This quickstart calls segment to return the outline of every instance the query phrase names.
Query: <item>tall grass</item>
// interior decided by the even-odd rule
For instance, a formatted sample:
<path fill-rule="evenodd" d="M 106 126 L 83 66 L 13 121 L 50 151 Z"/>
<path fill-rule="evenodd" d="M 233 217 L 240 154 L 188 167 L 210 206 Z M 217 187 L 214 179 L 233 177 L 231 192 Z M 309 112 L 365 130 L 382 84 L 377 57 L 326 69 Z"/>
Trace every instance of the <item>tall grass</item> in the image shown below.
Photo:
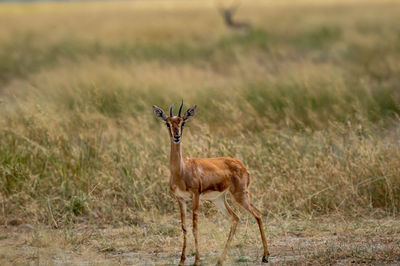
<path fill-rule="evenodd" d="M 195 157 L 231 156 L 239 158 L 248 166 L 253 178 L 251 190 L 255 204 L 268 216 L 305 217 L 335 213 L 348 216 L 383 214 L 397 216 L 400 206 L 400 131 L 399 122 L 400 102 L 399 27 L 395 19 L 400 12 L 400 5 L 376 2 L 346 5 L 346 12 L 334 4 L 298 4 L 297 8 L 253 0 L 243 7 L 242 16 L 251 16 L 254 29 L 246 34 L 225 29 L 211 3 L 153 2 L 131 4 L 126 11 L 126 3 L 85 3 L 98 11 L 89 11 L 87 19 L 77 8 L 77 3 L 63 4 L 70 8 L 58 15 L 53 13 L 58 4 L 37 4 L 35 9 L 18 9 L 18 5 L 5 5 L 0 7 L 10 11 L 2 20 L 0 31 L 4 33 L 0 43 L 0 162 L 1 224 L 16 218 L 61 227 L 69 223 L 84 220 L 99 223 L 139 223 L 138 213 L 156 212 L 168 215 L 176 211 L 176 204 L 168 189 L 168 165 L 169 143 L 167 131 L 153 116 L 151 106 L 155 104 L 167 109 L 171 103 L 183 98 L 187 104 L 198 104 L 198 114 L 187 126 L 183 140 L 183 154 Z M 113 28 L 100 28 L 101 23 L 104 18 L 108 18 Z M 157 26 L 163 24 L 166 28 L 157 35 Z M 46 26 L 50 21 L 57 30 L 53 31 Z M 81 18 L 81 25 L 74 23 L 77 17 Z M 124 29 L 133 36 L 127 39 Z M 24 17 L 13 11 L 22 10 Z M 274 20 L 279 14 L 283 15 L 280 20 Z M 192 15 L 200 19 L 193 22 Z"/>

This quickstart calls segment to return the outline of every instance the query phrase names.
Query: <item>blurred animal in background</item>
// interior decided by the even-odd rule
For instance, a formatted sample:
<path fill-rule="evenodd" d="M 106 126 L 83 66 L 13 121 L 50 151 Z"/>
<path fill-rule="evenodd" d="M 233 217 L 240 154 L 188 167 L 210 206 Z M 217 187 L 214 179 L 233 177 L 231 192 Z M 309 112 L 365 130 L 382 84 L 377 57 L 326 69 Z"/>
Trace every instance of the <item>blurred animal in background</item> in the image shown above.
<path fill-rule="evenodd" d="M 219 1 L 218 6 L 218 10 L 222 17 L 226 26 L 233 29 L 243 30 L 246 32 L 250 30 L 251 30 L 251 25 L 247 22 L 239 21 L 235 21 L 234 19 L 234 15 L 237 11 L 241 4 L 242 3 L 238 1 L 234 1 L 228 6 L 223 6 Z"/>

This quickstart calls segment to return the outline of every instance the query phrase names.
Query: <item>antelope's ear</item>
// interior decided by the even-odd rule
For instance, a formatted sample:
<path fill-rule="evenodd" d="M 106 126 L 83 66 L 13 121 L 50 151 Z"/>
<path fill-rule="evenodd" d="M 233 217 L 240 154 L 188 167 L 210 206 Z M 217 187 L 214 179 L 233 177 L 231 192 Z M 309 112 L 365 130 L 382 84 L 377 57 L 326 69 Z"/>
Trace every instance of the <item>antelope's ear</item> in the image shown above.
<path fill-rule="evenodd" d="M 183 117 L 183 121 L 185 121 L 191 117 L 195 115 L 195 112 L 197 108 L 197 105 L 193 105 L 195 106 L 190 107 L 185 113 Z"/>
<path fill-rule="evenodd" d="M 165 121 L 166 121 L 168 117 L 166 115 L 164 111 L 160 108 L 154 105 L 153 106 L 153 111 L 156 117 L 161 119 Z"/>

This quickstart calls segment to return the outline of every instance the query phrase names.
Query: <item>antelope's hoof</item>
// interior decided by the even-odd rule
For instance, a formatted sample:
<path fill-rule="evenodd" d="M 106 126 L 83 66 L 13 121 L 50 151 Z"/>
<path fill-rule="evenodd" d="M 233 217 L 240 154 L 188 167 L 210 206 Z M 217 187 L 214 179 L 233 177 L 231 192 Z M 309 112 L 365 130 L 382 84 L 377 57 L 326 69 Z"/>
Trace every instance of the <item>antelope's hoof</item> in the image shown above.
<path fill-rule="evenodd" d="M 263 255 L 262 262 L 263 263 L 268 263 L 268 259 L 264 256 Z"/>

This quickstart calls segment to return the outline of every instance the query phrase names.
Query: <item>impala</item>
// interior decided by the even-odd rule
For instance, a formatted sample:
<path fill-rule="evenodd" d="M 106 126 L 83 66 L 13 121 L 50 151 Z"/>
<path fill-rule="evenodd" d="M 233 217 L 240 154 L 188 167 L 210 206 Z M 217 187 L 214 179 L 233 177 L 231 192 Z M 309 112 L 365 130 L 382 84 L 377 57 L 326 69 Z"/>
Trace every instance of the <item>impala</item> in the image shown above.
<path fill-rule="evenodd" d="M 171 145 L 170 156 L 170 188 L 177 199 L 180 211 L 181 221 L 181 225 L 183 232 L 183 245 L 180 262 L 180 265 L 184 265 L 186 257 L 185 253 L 187 241 L 187 233 L 185 221 L 186 209 L 186 201 L 192 200 L 193 226 L 193 232 L 195 243 L 195 265 L 199 265 L 198 230 L 197 222 L 198 217 L 199 199 L 212 200 L 224 216 L 231 219 L 232 223 L 227 241 L 217 264 L 222 264 L 226 256 L 229 247 L 236 230 L 239 218 L 227 203 L 226 196 L 228 192 L 232 195 L 235 201 L 254 216 L 258 224 L 264 249 L 262 261 L 267 263 L 269 254 L 267 243 L 262 223 L 261 214 L 250 201 L 249 188 L 251 181 L 250 175 L 242 162 L 236 159 L 227 157 L 213 158 L 191 158 L 183 157 L 181 151 L 182 132 L 186 121 L 195 114 L 197 106 L 190 107 L 183 116 L 181 116 L 183 101 L 179 109 L 178 116 L 173 116 L 173 109 L 175 102 L 171 107 L 169 116 L 159 107 L 153 105 L 153 110 L 156 117 L 162 119 L 166 124 L 170 138 Z"/>

